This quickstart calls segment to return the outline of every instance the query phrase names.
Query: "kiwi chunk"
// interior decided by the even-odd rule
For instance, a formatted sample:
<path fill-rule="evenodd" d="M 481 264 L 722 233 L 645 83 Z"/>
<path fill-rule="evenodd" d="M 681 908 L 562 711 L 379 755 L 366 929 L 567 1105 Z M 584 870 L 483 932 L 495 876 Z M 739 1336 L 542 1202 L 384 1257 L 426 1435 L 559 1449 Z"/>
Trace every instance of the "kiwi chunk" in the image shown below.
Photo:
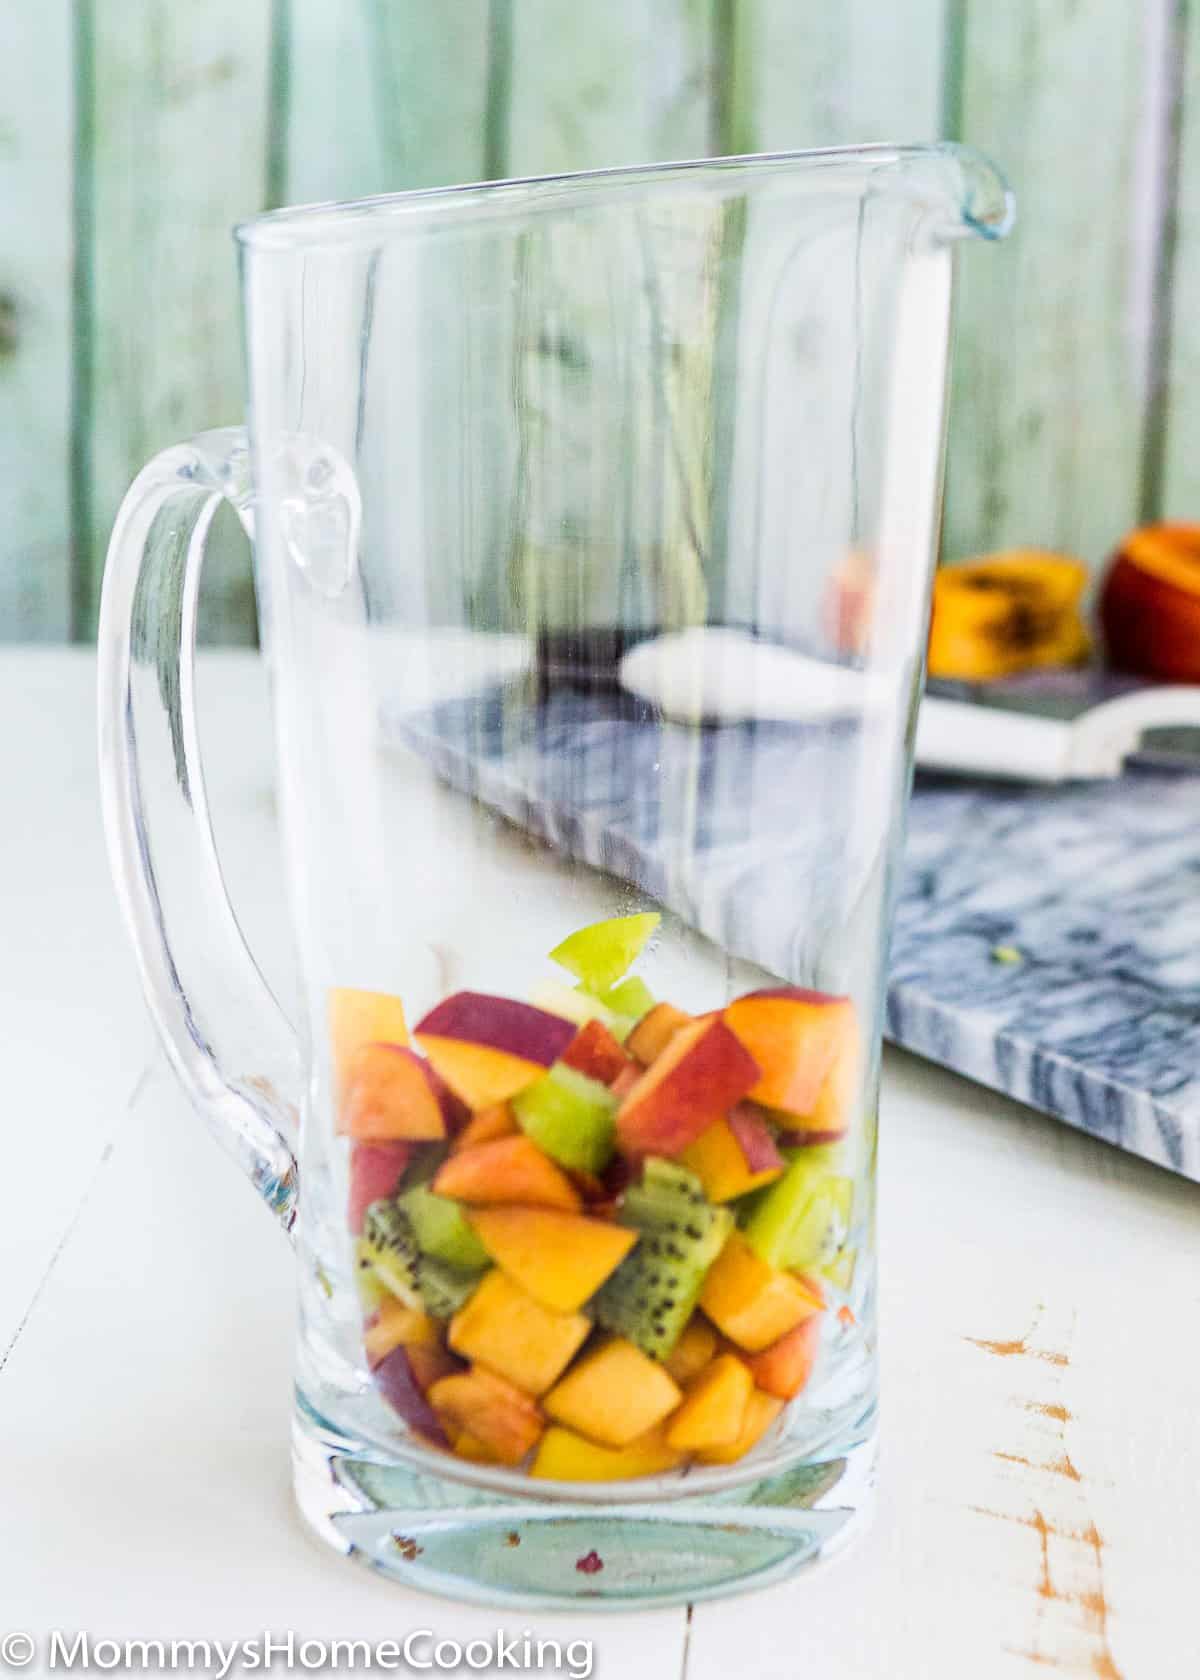
<path fill-rule="evenodd" d="M 463 1271 L 480 1271 L 490 1263 L 487 1252 L 472 1228 L 460 1202 L 436 1193 L 426 1184 L 418 1184 L 404 1191 L 397 1199 L 397 1205 L 407 1216 L 421 1253 Z"/>
<path fill-rule="evenodd" d="M 386 1287 L 407 1305 L 418 1308 L 437 1318 L 449 1318 L 474 1291 L 483 1273 L 479 1269 L 467 1270 L 422 1252 L 410 1217 L 397 1202 L 382 1200 L 368 1206 L 358 1257 L 367 1259 Z"/>
<path fill-rule="evenodd" d="M 546 1074 L 512 1098 L 512 1109 L 524 1133 L 547 1155 L 564 1167 L 595 1173 L 603 1171 L 613 1152 L 617 1102 L 606 1086 L 561 1063 L 555 1063 Z"/>
<path fill-rule="evenodd" d="M 628 1339 L 649 1355 L 660 1360 L 671 1353 L 695 1307 L 707 1270 L 721 1250 L 734 1222 L 729 1210 L 707 1202 L 699 1178 L 675 1163 L 651 1156 L 644 1165 L 642 1180 L 626 1191 L 617 1217 L 620 1223 L 641 1233 L 637 1245 L 606 1281 L 591 1304 L 591 1314 L 600 1325 Z"/>

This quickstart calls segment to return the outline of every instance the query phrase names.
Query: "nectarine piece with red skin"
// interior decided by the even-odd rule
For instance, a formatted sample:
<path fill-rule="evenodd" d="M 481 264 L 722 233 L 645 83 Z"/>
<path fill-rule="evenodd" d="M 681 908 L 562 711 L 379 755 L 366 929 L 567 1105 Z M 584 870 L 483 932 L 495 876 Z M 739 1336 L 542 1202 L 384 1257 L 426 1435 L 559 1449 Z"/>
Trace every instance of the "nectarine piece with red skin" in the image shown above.
<path fill-rule="evenodd" d="M 512 999 L 482 993 L 460 992 L 444 1000 L 425 1016 L 415 1030 L 415 1036 L 442 1079 L 474 1110 L 504 1101 L 533 1081 L 558 1058 L 576 1035 L 577 1025 L 559 1016 Z"/>
<path fill-rule="evenodd" d="M 444 1429 L 417 1380 L 411 1358 L 414 1351 L 405 1345 L 398 1345 L 373 1370 L 373 1380 L 383 1397 L 414 1431 L 434 1445 L 448 1446 Z"/>
<path fill-rule="evenodd" d="M 791 1400 L 805 1387 L 811 1375 L 819 1347 L 823 1315 L 817 1313 L 803 1320 L 774 1343 L 759 1352 L 741 1354 L 757 1388 L 784 1400 Z"/>
<path fill-rule="evenodd" d="M 348 1223 L 351 1234 L 360 1235 L 366 1209 L 374 1201 L 387 1198 L 393 1195 L 409 1163 L 413 1147 L 412 1142 L 402 1139 L 376 1143 L 357 1141 L 351 1144 Z"/>
<path fill-rule="evenodd" d="M 784 1165 L 771 1132 L 760 1111 L 747 1104 L 737 1104 L 726 1116 L 715 1121 L 681 1153 L 680 1161 L 699 1177 L 709 1201 L 724 1203 L 773 1181 L 782 1173 Z"/>
<path fill-rule="evenodd" d="M 497 1461 L 510 1466 L 518 1464 L 537 1443 L 544 1429 L 544 1417 L 536 1402 L 506 1379 L 474 1364 L 469 1370 L 446 1377 L 433 1385 L 428 1394 L 429 1402 L 455 1433 L 465 1432 L 494 1455 Z"/>
<path fill-rule="evenodd" d="M 592 1019 L 583 1025 L 560 1058 L 565 1064 L 581 1074 L 610 1086 L 625 1070 L 636 1066 L 608 1028 L 600 1020 Z"/>
<path fill-rule="evenodd" d="M 345 1090 L 338 1112 L 338 1131 L 361 1141 L 376 1142 L 401 1139 L 412 1142 L 440 1140 L 447 1133 L 442 1104 L 428 1076 L 428 1064 L 411 1049 L 387 1043 L 369 1043 L 360 1048 L 349 1065 Z"/>
<path fill-rule="evenodd" d="M 644 1066 L 650 1066 L 663 1051 L 676 1033 L 694 1018 L 668 1003 L 658 1003 L 647 1013 L 629 1035 L 626 1041 L 626 1049 Z"/>
<path fill-rule="evenodd" d="M 554 1208 L 573 1213 L 579 1212 L 582 1199 L 564 1172 L 522 1134 L 485 1143 L 450 1156 L 438 1171 L 433 1184 L 434 1192 L 474 1205 L 514 1204 Z"/>
<path fill-rule="evenodd" d="M 782 987 L 752 992 L 726 1006 L 722 1016 L 758 1064 L 762 1075 L 748 1094 L 754 1102 L 799 1116 L 811 1114 L 826 1078 L 856 1023 L 852 1000 L 795 987 Z"/>
<path fill-rule="evenodd" d="M 694 1022 L 682 1027 L 622 1101 L 616 1120 L 618 1148 L 633 1157 L 649 1155 L 676 1156 L 739 1100 L 759 1078 L 759 1066 L 722 1019 Z"/>

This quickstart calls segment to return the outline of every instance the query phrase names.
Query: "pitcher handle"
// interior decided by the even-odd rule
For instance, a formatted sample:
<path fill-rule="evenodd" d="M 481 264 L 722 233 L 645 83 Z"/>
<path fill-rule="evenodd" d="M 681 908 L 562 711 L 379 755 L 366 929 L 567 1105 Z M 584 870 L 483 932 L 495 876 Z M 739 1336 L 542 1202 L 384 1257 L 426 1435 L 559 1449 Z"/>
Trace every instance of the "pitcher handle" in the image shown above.
<path fill-rule="evenodd" d="M 150 1009 L 173 1066 L 221 1145 L 235 1158 L 288 1231 L 296 1218 L 297 1161 L 287 1137 L 295 1135 L 303 1083 L 298 1040 L 245 943 L 227 895 L 213 839 L 201 767 L 194 704 L 194 659 L 198 588 L 207 533 L 220 498 L 228 500 L 253 536 L 247 438 L 242 428 L 206 432 L 157 455 L 136 478 L 122 502 L 108 550 L 100 612 L 98 695 L 99 749 L 103 811 L 110 861 Z"/>

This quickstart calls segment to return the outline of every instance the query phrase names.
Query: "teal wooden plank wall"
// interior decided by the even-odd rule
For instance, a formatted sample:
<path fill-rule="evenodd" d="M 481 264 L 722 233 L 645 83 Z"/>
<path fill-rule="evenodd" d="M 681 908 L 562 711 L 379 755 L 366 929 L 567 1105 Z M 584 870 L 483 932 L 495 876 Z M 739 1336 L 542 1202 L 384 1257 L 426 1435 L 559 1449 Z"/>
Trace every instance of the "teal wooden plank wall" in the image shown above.
<path fill-rule="evenodd" d="M 1023 203 L 1020 230 L 1002 251 L 964 253 L 944 532 L 947 558 L 1021 542 L 1077 550 L 1097 569 L 1128 525 L 1159 515 L 1200 520 L 1200 324 L 1189 304 L 1200 282 L 1200 5 L 1169 0 L 890 0 L 618 0 L 587 7 L 567 0 L 217 0 L 192 8 L 164 0 L 42 0 L 13 8 L 0 61 L 0 638 L 53 640 L 93 635 L 105 540 L 123 486 L 150 453 L 192 430 L 236 419 L 243 403 L 231 223 L 272 203 L 668 157 L 875 139 L 966 138 L 992 153 L 1009 172 Z M 245 545 L 227 529 L 207 578 L 203 628 L 211 637 L 245 641 L 254 631 Z"/>

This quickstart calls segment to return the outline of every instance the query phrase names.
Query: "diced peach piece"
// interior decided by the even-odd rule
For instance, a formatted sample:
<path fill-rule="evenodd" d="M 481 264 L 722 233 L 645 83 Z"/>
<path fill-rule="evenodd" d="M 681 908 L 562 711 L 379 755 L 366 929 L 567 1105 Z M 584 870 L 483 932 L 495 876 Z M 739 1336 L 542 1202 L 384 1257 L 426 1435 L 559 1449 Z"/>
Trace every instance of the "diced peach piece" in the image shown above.
<path fill-rule="evenodd" d="M 562 1054 L 576 1034 L 576 1025 L 554 1014 L 509 998 L 461 991 L 430 1010 L 415 1030 L 415 1037 L 440 1075 L 457 1095 L 474 1110 L 505 1101 L 534 1080 Z"/>
<path fill-rule="evenodd" d="M 348 1223 L 351 1234 L 358 1235 L 361 1231 L 366 1210 L 372 1202 L 393 1196 L 410 1160 L 413 1146 L 408 1140 L 399 1139 L 378 1143 L 354 1141 L 350 1150 Z"/>
<path fill-rule="evenodd" d="M 389 1043 L 402 1047 L 410 1044 L 402 1001 L 393 995 L 347 988 L 334 988 L 328 994 L 327 1011 L 331 1043 L 336 1101 L 340 1108 L 352 1061 L 364 1044 L 376 1042 Z"/>
<path fill-rule="evenodd" d="M 739 1231 L 731 1234 L 705 1278 L 699 1302 L 706 1314 L 729 1339 L 748 1351 L 757 1352 L 767 1348 L 804 1319 L 821 1311 L 821 1301 L 793 1274 L 774 1269 L 754 1252 Z"/>
<path fill-rule="evenodd" d="M 758 1066 L 721 1018 L 693 1023 L 678 1029 L 667 1046 L 619 1105 L 616 1123 L 618 1147 L 632 1157 L 654 1154 L 675 1157 L 746 1093 L 758 1078 Z"/>
<path fill-rule="evenodd" d="M 502 1207 L 480 1208 L 471 1217 L 471 1225 L 493 1261 L 538 1302 L 557 1313 L 573 1313 L 592 1297 L 637 1241 L 637 1232 L 617 1225 L 542 1207 Z"/>
<path fill-rule="evenodd" d="M 450 1156 L 436 1174 L 433 1185 L 435 1192 L 474 1205 L 515 1204 L 556 1208 L 569 1212 L 579 1212 L 582 1200 L 565 1174 L 524 1135 L 496 1139 Z"/>
<path fill-rule="evenodd" d="M 663 1361 L 664 1366 L 674 1381 L 685 1388 L 717 1355 L 718 1339 L 714 1330 L 699 1314 L 693 1314 L 672 1350 Z"/>
<path fill-rule="evenodd" d="M 861 1040 L 856 1020 L 852 1017 L 833 1062 L 822 1084 L 811 1112 L 805 1116 L 782 1115 L 778 1117 L 789 1135 L 785 1141 L 817 1145 L 836 1141 L 849 1130 L 858 1093 L 861 1058 Z"/>
<path fill-rule="evenodd" d="M 383 1300 L 377 1313 L 364 1333 L 363 1341 L 369 1364 L 376 1364 L 384 1358 L 396 1347 L 402 1345 L 440 1346 L 441 1334 L 438 1324 L 421 1310 L 408 1306 L 392 1295 Z"/>
<path fill-rule="evenodd" d="M 725 1202 L 772 1181 L 782 1173 L 784 1163 L 772 1144 L 774 1163 L 757 1172 L 750 1169 L 745 1151 L 728 1117 L 714 1122 L 680 1154 L 680 1161 L 699 1176 L 709 1201 Z"/>
<path fill-rule="evenodd" d="M 633 1067 L 634 1063 L 608 1028 L 600 1020 L 592 1019 L 583 1025 L 561 1056 L 562 1062 L 579 1072 L 606 1085 L 610 1085 L 625 1069 Z"/>
<path fill-rule="evenodd" d="M 472 1366 L 468 1371 L 447 1376 L 432 1386 L 426 1398 L 458 1440 L 464 1431 L 476 1440 L 502 1464 L 516 1466 L 537 1443 L 543 1431 L 544 1419 L 535 1401 L 504 1378 L 478 1366 Z"/>
<path fill-rule="evenodd" d="M 630 1033 L 626 1041 L 626 1049 L 644 1066 L 649 1066 L 660 1055 L 676 1032 L 693 1021 L 691 1016 L 667 1003 L 661 1003 L 654 1006 Z"/>
<path fill-rule="evenodd" d="M 753 1388 L 746 1405 L 741 1431 L 735 1441 L 728 1444 L 700 1449 L 696 1455 L 698 1462 L 711 1465 L 735 1462 L 747 1453 L 758 1442 L 778 1416 L 785 1402 L 776 1397 Z"/>
<path fill-rule="evenodd" d="M 345 1090 L 338 1112 L 338 1130 L 361 1141 L 376 1142 L 388 1140 L 431 1141 L 445 1137 L 445 1119 L 439 1099 L 427 1076 L 427 1063 L 410 1049 L 381 1042 L 362 1045 L 349 1066 Z"/>
<path fill-rule="evenodd" d="M 475 1113 L 453 1140 L 451 1153 L 461 1153 L 478 1145 L 518 1133 L 520 1128 L 510 1105 L 505 1102 L 492 1105 Z"/>
<path fill-rule="evenodd" d="M 430 1388 L 444 1377 L 464 1370 L 464 1363 L 440 1342 L 436 1345 L 426 1345 L 422 1343 L 406 1344 L 409 1365 L 414 1379 L 422 1394 L 427 1395 Z"/>
<path fill-rule="evenodd" d="M 821 1336 L 822 1314 L 813 1314 L 802 1321 L 777 1341 L 760 1352 L 741 1355 L 757 1388 L 785 1400 L 793 1399 L 807 1384 L 815 1362 Z"/>
<path fill-rule="evenodd" d="M 591 1331 L 590 1321 L 580 1314 L 550 1311 L 498 1269 L 488 1273 L 450 1323 L 448 1341 L 455 1351 L 501 1375 L 526 1392 L 537 1396 L 552 1386 Z"/>
<path fill-rule="evenodd" d="M 457 1431 L 452 1437 L 451 1444 L 454 1454 L 467 1461 L 484 1464 L 496 1464 L 500 1462 L 495 1452 L 467 1430 Z"/>
<path fill-rule="evenodd" d="M 799 1116 L 810 1115 L 826 1078 L 855 1023 L 854 1006 L 849 998 L 831 996 L 793 986 L 750 993 L 726 1006 L 723 1017 L 758 1064 L 762 1075 L 748 1094 L 753 1101 Z"/>
<path fill-rule="evenodd" d="M 690 1385 L 681 1404 L 666 1424 L 666 1440 L 682 1452 L 733 1444 L 741 1433 L 747 1403 L 754 1385 L 749 1371 L 740 1359 L 731 1354 L 721 1354 Z"/>
<path fill-rule="evenodd" d="M 584 1354 L 544 1399 L 547 1416 L 605 1446 L 624 1447 L 663 1420 L 681 1400 L 681 1391 L 663 1367 L 624 1338 L 615 1337 L 592 1353 Z"/>
<path fill-rule="evenodd" d="M 531 1477 L 575 1481 L 602 1481 L 619 1480 L 669 1471 L 682 1463 L 686 1455 L 667 1443 L 662 1424 L 620 1448 L 600 1446 L 571 1430 L 553 1425 L 546 1430 L 530 1469 Z"/>

